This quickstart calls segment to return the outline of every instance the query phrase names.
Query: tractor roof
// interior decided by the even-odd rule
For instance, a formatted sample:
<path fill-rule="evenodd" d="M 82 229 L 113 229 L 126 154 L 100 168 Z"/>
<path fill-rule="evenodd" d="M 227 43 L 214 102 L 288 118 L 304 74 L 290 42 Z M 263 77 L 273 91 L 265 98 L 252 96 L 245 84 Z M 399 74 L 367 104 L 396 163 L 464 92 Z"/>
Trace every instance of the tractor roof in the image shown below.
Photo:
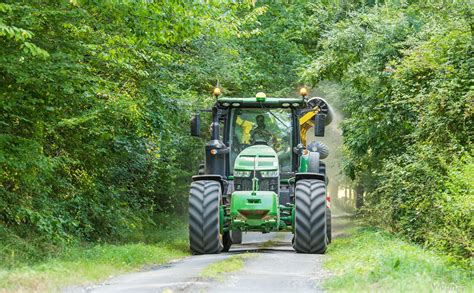
<path fill-rule="evenodd" d="M 258 97 L 242 98 L 224 97 L 220 97 L 216 100 L 218 104 L 223 107 L 238 107 L 259 108 L 263 107 L 268 108 L 281 108 L 296 107 L 298 108 L 304 106 L 304 101 L 303 97 L 293 98 L 276 98 Z"/>

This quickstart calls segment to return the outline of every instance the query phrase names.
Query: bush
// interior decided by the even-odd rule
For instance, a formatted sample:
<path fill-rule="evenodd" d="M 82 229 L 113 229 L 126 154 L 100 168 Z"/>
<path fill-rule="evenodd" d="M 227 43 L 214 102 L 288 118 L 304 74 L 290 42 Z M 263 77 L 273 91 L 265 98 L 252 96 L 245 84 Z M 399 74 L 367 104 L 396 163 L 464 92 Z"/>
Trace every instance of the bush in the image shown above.
<path fill-rule="evenodd" d="M 229 18 L 212 21 L 211 15 L 221 12 L 222 6 L 215 4 L 182 4 L 172 0 L 168 3 L 108 1 L 7 1 L 0 6 L 0 224 L 9 236 L 1 238 L 41 239 L 49 243 L 64 243 L 115 239 L 146 224 L 154 213 L 184 209 L 190 173 L 198 168 L 203 142 L 189 138 L 187 126 L 191 110 L 208 102 L 203 94 L 208 90 L 206 82 L 219 75 L 218 69 L 202 70 L 203 80 L 196 82 L 196 65 L 208 59 L 207 52 L 218 48 L 215 43 L 202 41 L 208 38 L 226 40 L 237 32 L 230 24 L 239 5 L 228 8 Z"/>
<path fill-rule="evenodd" d="M 373 221 L 397 231 L 416 242 L 440 248 L 459 260 L 471 258 L 473 252 L 469 237 L 472 233 L 472 183 L 467 179 L 472 169 L 473 93 L 470 85 L 472 66 L 472 8 L 464 1 L 445 1 L 437 3 L 414 2 L 408 5 L 389 1 L 383 5 L 365 5 L 360 3 L 354 7 L 339 7 L 339 11 L 348 9 L 342 18 L 340 12 L 333 15 L 336 24 L 324 30 L 316 58 L 303 75 L 309 81 L 316 83 L 325 79 L 336 81 L 342 86 L 345 117 L 343 126 L 346 174 L 364 187 L 367 199 L 365 214 Z"/>

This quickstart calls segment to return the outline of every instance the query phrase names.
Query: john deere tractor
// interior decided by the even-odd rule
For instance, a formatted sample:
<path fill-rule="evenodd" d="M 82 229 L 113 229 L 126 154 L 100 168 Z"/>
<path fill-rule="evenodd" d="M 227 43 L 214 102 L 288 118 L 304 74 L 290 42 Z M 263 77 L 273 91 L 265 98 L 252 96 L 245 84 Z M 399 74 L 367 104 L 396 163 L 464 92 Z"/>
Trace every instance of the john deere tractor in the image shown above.
<path fill-rule="evenodd" d="M 258 231 L 264 233 L 276 231 L 288 231 L 293 233 L 293 248 L 300 253 L 324 253 L 331 238 L 330 213 L 327 192 L 327 179 L 323 160 L 329 153 L 325 145 L 317 141 L 306 144 L 306 132 L 313 127 L 316 138 L 324 135 L 325 126 L 333 119 L 327 102 L 320 98 L 306 98 L 307 92 L 306 87 L 300 90 L 301 97 L 291 98 L 273 98 L 261 93 L 249 98 L 220 97 L 220 91 L 217 87 L 214 91 L 216 102 L 212 109 L 211 138 L 205 146 L 205 162 L 198 175 L 193 176 L 189 199 L 189 231 L 190 249 L 195 254 L 214 254 L 229 250 L 232 244 L 241 242 L 243 231 Z M 191 121 L 191 135 L 200 136 L 200 114 L 196 113 Z"/>

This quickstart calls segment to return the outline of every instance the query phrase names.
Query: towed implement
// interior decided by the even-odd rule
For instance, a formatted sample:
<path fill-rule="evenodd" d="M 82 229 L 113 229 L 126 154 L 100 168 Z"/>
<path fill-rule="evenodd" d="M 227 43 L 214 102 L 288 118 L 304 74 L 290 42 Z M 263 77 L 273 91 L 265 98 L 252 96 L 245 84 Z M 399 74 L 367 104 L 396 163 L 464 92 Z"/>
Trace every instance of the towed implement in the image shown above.
<path fill-rule="evenodd" d="M 211 138 L 205 146 L 205 162 L 198 175 L 193 176 L 189 199 L 189 231 L 190 249 L 195 254 L 211 254 L 228 251 L 232 244 L 241 242 L 242 232 L 255 231 L 265 233 L 277 231 L 286 231 L 294 233 L 293 246 L 298 253 L 324 253 L 331 238 L 330 211 L 328 202 L 326 169 L 323 160 L 328 154 L 327 146 L 316 140 L 307 144 L 306 134 L 312 127 L 316 137 L 324 136 L 325 126 L 331 122 L 332 116 L 328 103 L 320 98 L 306 99 L 307 90 L 304 88 L 300 91 L 301 97 L 293 98 L 267 98 L 262 92 L 251 98 L 238 98 L 220 97 L 220 90 L 215 90 L 216 102 L 212 109 Z M 191 135 L 200 136 L 200 116 L 198 112 L 191 120 Z"/>

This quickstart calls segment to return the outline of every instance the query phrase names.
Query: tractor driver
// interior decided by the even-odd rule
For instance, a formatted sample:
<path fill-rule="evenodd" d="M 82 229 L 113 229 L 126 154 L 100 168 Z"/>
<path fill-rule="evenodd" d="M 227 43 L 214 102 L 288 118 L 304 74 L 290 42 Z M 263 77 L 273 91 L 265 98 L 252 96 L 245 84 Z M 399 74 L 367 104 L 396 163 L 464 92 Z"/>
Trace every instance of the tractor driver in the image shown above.
<path fill-rule="evenodd" d="M 271 142 L 274 147 L 277 147 L 277 139 L 274 134 L 273 134 L 268 130 L 266 128 L 264 115 L 257 115 L 256 117 L 257 127 L 252 130 L 250 136 L 251 134 L 251 143 L 254 144 L 259 141 L 263 141 L 269 144 L 271 140 Z"/>

